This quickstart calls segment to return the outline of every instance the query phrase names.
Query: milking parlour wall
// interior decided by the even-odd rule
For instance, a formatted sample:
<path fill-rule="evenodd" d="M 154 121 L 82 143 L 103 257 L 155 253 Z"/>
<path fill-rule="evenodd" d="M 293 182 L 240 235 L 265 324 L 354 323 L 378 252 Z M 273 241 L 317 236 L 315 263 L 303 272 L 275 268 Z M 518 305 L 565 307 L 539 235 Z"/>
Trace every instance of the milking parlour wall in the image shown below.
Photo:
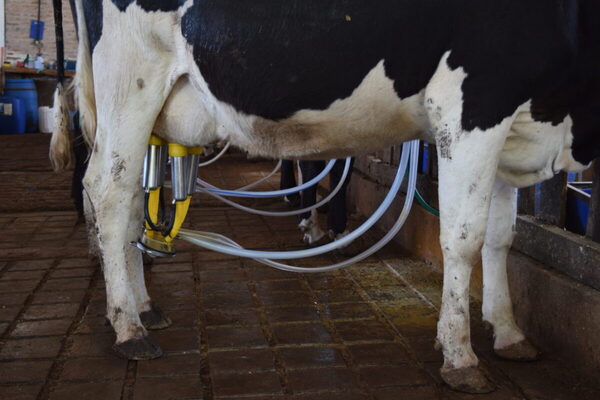
<path fill-rule="evenodd" d="M 516 229 L 517 233 L 507 265 L 511 295 L 518 324 L 535 344 L 556 353 L 597 376 L 600 365 L 600 352 L 597 336 L 600 328 L 600 244 L 582 236 L 576 235 L 561 228 L 544 223 L 523 212 L 523 204 L 527 199 L 521 190 Z M 398 161 L 400 147 L 394 147 L 374 154 L 357 157 L 348 196 L 352 207 L 358 214 L 369 215 L 387 191 Z M 395 243 L 415 256 L 425 259 L 435 268 L 441 270 L 443 266 L 439 237 L 439 218 L 415 204 L 403 228 L 396 237 Z M 420 151 L 426 154 L 420 166 L 417 188 L 432 205 L 437 208 L 437 163 L 434 146 L 427 144 Z M 471 282 L 471 292 L 481 307 L 482 271 L 480 262 L 474 267 Z M 394 221 L 384 216 L 375 227 L 385 232 Z M 389 215 L 396 215 L 397 203 L 390 208 Z M 600 176 L 596 170 L 596 188 Z"/>

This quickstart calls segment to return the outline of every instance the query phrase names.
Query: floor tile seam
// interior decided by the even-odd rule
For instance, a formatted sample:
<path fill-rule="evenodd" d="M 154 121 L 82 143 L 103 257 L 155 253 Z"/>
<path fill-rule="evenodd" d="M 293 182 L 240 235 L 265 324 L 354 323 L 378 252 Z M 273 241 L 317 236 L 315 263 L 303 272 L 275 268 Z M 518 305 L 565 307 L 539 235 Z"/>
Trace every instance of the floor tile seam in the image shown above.
<path fill-rule="evenodd" d="M 318 307 L 320 320 L 331 336 L 334 342 L 340 346 L 339 350 L 346 365 L 346 367 L 350 369 L 352 373 L 359 392 L 367 397 L 371 400 L 375 399 L 373 392 L 367 383 L 362 377 L 359 369 L 354 358 L 347 348 L 347 344 L 339 334 L 333 321 L 324 313 L 323 305 L 318 298 L 315 290 L 313 290 L 306 275 L 303 275 L 303 282 L 305 286 L 310 292 L 313 302 Z"/>
<path fill-rule="evenodd" d="M 54 258 L 53 262 L 33 289 L 28 291 L 29 294 L 23 303 L 19 312 L 15 316 L 7 327 L 2 335 L 0 335 L 0 352 L 3 348 L 3 341 L 10 336 L 21 318 L 26 312 L 32 304 L 33 299 L 38 292 L 40 288 L 44 285 L 52 271 L 57 266 L 59 262 L 59 258 Z"/>
<path fill-rule="evenodd" d="M 197 252 L 191 252 L 191 259 L 194 284 L 195 305 L 194 310 L 197 314 L 196 323 L 197 330 L 200 336 L 198 343 L 200 358 L 200 367 L 198 372 L 202 389 L 202 394 L 203 400 L 214 400 L 213 384 L 208 356 L 209 352 L 209 345 L 207 339 L 207 328 L 206 313 L 203 307 L 203 290 L 201 286 L 200 271 L 199 264 L 201 261 Z"/>
<path fill-rule="evenodd" d="M 356 278 L 352 274 L 347 271 L 345 271 L 349 279 L 350 279 L 354 282 L 356 289 L 367 301 L 378 317 L 378 320 L 386 325 L 388 329 L 392 331 L 395 341 L 401 345 L 409 358 L 409 364 L 415 365 L 419 370 L 422 373 L 428 378 L 430 383 L 434 385 L 438 385 L 435 377 L 431 376 L 425 367 L 424 363 L 420 361 L 411 347 L 406 337 L 405 338 L 379 306 L 376 301 L 372 300 L 368 294 L 360 285 Z"/>
<path fill-rule="evenodd" d="M 290 395 L 292 392 L 289 384 L 289 380 L 285 363 L 283 359 L 274 348 L 278 343 L 274 332 L 267 317 L 266 309 L 259 296 L 256 289 L 256 282 L 251 279 L 249 271 L 244 270 L 244 274 L 246 278 L 246 282 L 258 315 L 260 328 L 267 341 L 267 344 L 272 356 L 276 374 L 277 374 L 279 381 L 281 390 L 284 395 Z"/>
<path fill-rule="evenodd" d="M 50 369 L 45 383 L 37 396 L 37 400 L 44 400 L 48 398 L 53 387 L 58 381 L 66 359 L 65 357 L 67 353 L 70 339 L 82 321 L 89 303 L 92 295 L 100 278 L 100 268 L 98 268 L 90 280 L 85 293 L 80 303 L 80 306 L 78 312 L 72 320 L 73 321 L 61 342 L 58 354 L 53 363 Z"/>

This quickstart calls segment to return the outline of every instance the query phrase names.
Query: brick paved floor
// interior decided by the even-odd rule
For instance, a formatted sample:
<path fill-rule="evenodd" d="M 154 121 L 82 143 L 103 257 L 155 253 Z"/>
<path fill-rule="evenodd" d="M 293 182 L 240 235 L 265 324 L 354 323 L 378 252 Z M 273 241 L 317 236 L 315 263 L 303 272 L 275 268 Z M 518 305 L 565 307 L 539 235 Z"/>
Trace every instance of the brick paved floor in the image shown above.
<path fill-rule="evenodd" d="M 438 372 L 442 356 L 432 348 L 440 299 L 441 275 L 418 260 L 387 251 L 352 268 L 330 274 L 298 275 L 272 270 L 252 262 L 201 250 L 180 242 L 175 259 L 158 260 L 146 272 L 151 295 L 173 320 L 171 328 L 150 333 L 166 353 L 158 360 L 138 362 L 119 359 L 110 350 L 114 335 L 104 322 L 105 294 L 100 268 L 88 260 L 83 226 L 78 225 L 69 198 L 69 174 L 55 175 L 50 172 L 46 158 L 48 135 L 0 136 L 0 227 L 4 233 L 0 238 L 0 399 L 182 399 L 293 400 L 508 399 L 600 399 L 599 387 L 548 353 L 540 362 L 522 364 L 498 360 L 491 352 L 491 334 L 483 329 L 477 304 L 472 305 L 474 347 L 499 390 L 491 394 L 476 396 L 454 393 L 440 383 Z M 209 199 L 196 199 L 188 223 L 190 227 L 223 233 L 252 248 L 297 248 L 299 237 L 294 218 L 277 219 L 252 216 L 222 206 Z M 232 188 L 256 179 L 267 171 L 271 163 L 248 162 L 232 156 L 204 174 L 214 183 Z M 332 255 L 302 262 L 312 266 L 334 260 Z M 279 207 L 272 202 L 264 207 Z"/>

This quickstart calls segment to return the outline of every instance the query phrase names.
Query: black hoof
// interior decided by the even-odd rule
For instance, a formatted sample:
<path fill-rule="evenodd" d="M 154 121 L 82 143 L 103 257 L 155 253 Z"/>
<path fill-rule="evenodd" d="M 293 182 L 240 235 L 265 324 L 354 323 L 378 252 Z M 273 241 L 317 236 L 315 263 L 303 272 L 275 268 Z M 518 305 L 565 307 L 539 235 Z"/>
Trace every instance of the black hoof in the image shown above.
<path fill-rule="evenodd" d="M 162 356 L 163 353 L 161 348 L 146 336 L 145 337 L 139 338 L 131 339 L 119 344 L 114 344 L 113 348 L 119 356 L 131 360 L 146 360 L 155 359 Z"/>
<path fill-rule="evenodd" d="M 453 390 L 463 392 L 477 394 L 489 393 L 495 390 L 495 386 L 489 381 L 481 370 L 477 367 L 465 367 L 467 368 L 447 369 L 442 368 L 440 372 L 442 378 Z"/>
<path fill-rule="evenodd" d="M 157 330 L 164 329 L 170 326 L 172 322 L 162 311 L 158 306 L 153 303 L 151 305 L 151 310 L 140 313 L 140 318 L 142 323 L 146 329 L 151 330 Z"/>

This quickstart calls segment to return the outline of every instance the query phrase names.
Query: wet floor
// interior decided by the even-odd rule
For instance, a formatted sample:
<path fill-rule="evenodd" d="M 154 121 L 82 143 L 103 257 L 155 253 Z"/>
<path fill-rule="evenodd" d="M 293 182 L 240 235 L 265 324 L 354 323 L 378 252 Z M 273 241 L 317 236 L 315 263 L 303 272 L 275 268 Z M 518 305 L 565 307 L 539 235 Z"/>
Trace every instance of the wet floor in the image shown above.
<path fill-rule="evenodd" d="M 295 400 L 506 399 L 599 399 L 598 383 L 586 378 L 547 351 L 539 363 L 518 363 L 498 360 L 491 352 L 491 334 L 480 324 L 479 304 L 473 304 L 473 343 L 483 365 L 498 388 L 493 394 L 475 396 L 451 392 L 440 381 L 441 354 L 433 348 L 441 288 L 441 272 L 392 248 L 349 269 L 325 274 L 294 274 L 271 269 L 253 262 L 195 248 L 181 241 L 177 245 L 178 254 L 174 259 L 158 260 L 146 270 L 150 294 L 174 322 L 167 330 L 150 332 L 166 353 L 160 360 L 134 362 L 120 359 L 110 350 L 114 337 L 104 320 L 105 306 L 104 284 L 99 267 L 88 259 L 84 227 L 77 223 L 69 198 L 69 174 L 53 175 L 46 160 L 48 135 L 0 136 L 0 224 L 3 234 L 0 238 L 0 399 L 180 399 Z M 279 219 L 254 216 L 223 206 L 208 198 L 198 197 L 186 223 L 191 228 L 222 233 L 251 248 L 272 249 L 301 248 L 294 217 Z M 236 154 L 208 169 L 201 175 L 217 185 L 234 189 L 267 174 L 275 163 L 250 161 Z M 335 256 L 324 256 L 298 262 L 302 265 L 312 266 L 341 260 Z M 245 203 L 272 209 L 285 209 L 285 204 L 260 200 Z M 276 178 L 263 187 L 275 188 Z"/>

